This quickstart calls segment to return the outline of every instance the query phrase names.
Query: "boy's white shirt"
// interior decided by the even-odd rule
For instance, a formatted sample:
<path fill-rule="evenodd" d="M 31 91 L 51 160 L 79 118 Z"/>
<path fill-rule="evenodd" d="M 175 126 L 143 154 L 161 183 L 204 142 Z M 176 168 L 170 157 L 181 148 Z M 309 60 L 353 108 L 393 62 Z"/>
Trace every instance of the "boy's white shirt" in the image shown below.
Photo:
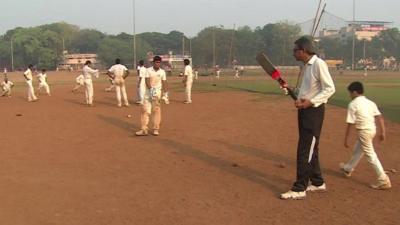
<path fill-rule="evenodd" d="M 364 96 L 358 96 L 351 101 L 348 106 L 346 123 L 355 124 L 356 129 L 363 129 L 376 130 L 375 117 L 376 116 L 381 115 L 381 113 L 378 108 L 376 104 L 372 101 L 368 99 Z"/>
<path fill-rule="evenodd" d="M 40 73 L 37 75 L 37 79 L 38 78 L 40 83 L 46 83 L 46 79 L 47 77 L 46 73 L 42 74 L 44 73 Z"/>

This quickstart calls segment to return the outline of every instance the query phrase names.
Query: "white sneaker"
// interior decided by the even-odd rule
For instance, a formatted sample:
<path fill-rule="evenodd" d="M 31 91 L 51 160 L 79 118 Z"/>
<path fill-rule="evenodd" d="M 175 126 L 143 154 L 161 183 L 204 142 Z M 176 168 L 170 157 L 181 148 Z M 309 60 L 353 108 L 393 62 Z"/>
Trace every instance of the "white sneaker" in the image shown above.
<path fill-rule="evenodd" d="M 339 164 L 340 169 L 346 177 L 351 177 L 353 171 L 354 171 L 353 169 L 349 171 L 346 169 L 345 170 L 346 164 L 342 162 L 342 163 Z"/>
<path fill-rule="evenodd" d="M 286 200 L 298 200 L 305 199 L 306 197 L 306 193 L 307 192 L 303 191 L 298 192 L 290 190 L 288 192 L 284 193 L 283 192 L 280 196 L 281 199 Z"/>
<path fill-rule="evenodd" d="M 324 182 L 323 184 L 319 186 L 309 185 L 306 190 L 306 191 L 313 192 L 326 192 L 327 188 L 326 189 L 326 185 Z"/>
<path fill-rule="evenodd" d="M 386 179 L 378 179 L 376 183 L 374 184 L 370 184 L 371 188 L 379 190 L 383 190 L 390 189 L 391 187 L 391 183 L 389 177 L 384 178 Z"/>
<path fill-rule="evenodd" d="M 154 130 L 153 133 L 154 136 L 159 136 L 159 131 L 158 130 Z"/>
<path fill-rule="evenodd" d="M 146 130 L 140 130 L 136 132 L 135 135 L 138 136 L 147 136 L 148 135 L 148 131 Z"/>

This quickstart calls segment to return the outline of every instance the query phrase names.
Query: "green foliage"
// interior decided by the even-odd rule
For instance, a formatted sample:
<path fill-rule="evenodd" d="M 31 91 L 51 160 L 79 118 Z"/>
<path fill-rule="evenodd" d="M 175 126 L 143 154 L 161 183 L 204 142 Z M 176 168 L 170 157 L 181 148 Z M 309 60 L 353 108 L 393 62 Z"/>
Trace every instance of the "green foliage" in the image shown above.
<path fill-rule="evenodd" d="M 282 65 L 295 65 L 296 63 L 292 55 L 293 42 L 302 34 L 299 27 L 288 22 L 277 22 L 253 29 L 247 26 L 236 29 L 227 29 L 222 26 L 216 27 L 208 27 L 202 30 L 194 37 L 189 40 L 182 32 L 172 31 L 167 34 L 152 32 L 140 33 L 136 37 L 137 60 L 146 59 L 148 51 L 157 54 L 167 54 L 170 50 L 175 54 L 182 54 L 182 40 L 185 39 L 185 53 L 187 54 L 191 46 L 193 63 L 197 66 L 206 64 L 212 66 L 214 58 L 213 42 L 215 38 L 215 56 L 216 64 L 223 66 L 231 65 L 232 60 L 236 59 L 242 65 L 255 65 L 255 55 L 262 51 L 267 53 L 275 64 Z M 14 64 L 16 69 L 25 67 L 30 63 L 53 70 L 62 59 L 64 49 L 71 53 L 97 53 L 101 61 L 108 67 L 117 57 L 121 58 L 125 64 L 132 65 L 133 59 L 133 34 L 121 33 L 117 35 L 110 35 L 91 29 L 81 29 L 77 26 L 61 22 L 30 28 L 24 28 L 18 27 L 8 31 L 0 38 L 0 67 L 11 67 L 11 52 L 10 47 L 12 39 L 14 48 Z M 370 41 L 356 40 L 356 61 L 363 57 L 364 44 L 367 57 L 371 57 L 375 60 L 380 60 L 384 57 L 393 56 L 398 59 L 400 58 L 400 31 L 395 28 L 381 32 L 381 34 Z M 346 40 L 323 38 L 316 44 L 319 53 L 329 59 L 343 59 L 349 66 L 352 56 L 352 38 Z"/>

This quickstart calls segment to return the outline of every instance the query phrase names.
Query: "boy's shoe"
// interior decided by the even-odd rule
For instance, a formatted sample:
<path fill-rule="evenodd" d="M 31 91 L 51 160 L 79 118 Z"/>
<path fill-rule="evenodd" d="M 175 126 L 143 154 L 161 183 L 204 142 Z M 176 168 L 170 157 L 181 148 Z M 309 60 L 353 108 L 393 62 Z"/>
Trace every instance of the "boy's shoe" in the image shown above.
<path fill-rule="evenodd" d="M 383 190 L 390 189 L 391 187 L 391 183 L 388 177 L 387 179 L 383 180 L 379 180 L 374 184 L 370 184 L 371 188 L 379 190 Z"/>
<path fill-rule="evenodd" d="M 323 184 L 319 186 L 309 185 L 306 190 L 306 191 L 313 192 L 326 192 L 327 188 L 326 189 L 326 185 L 324 182 Z"/>
<path fill-rule="evenodd" d="M 140 130 L 136 132 L 135 135 L 138 136 L 147 136 L 148 135 L 148 131 L 146 130 Z"/>
<path fill-rule="evenodd" d="M 159 131 L 158 130 L 154 130 L 153 133 L 154 136 L 159 136 Z"/>
<path fill-rule="evenodd" d="M 339 164 L 340 169 L 346 177 L 351 177 L 353 171 L 354 171 L 353 169 L 349 171 L 345 169 L 345 162 L 344 164 L 343 162 Z"/>
<path fill-rule="evenodd" d="M 191 104 L 193 102 L 189 101 L 184 101 L 184 104 Z"/>
<path fill-rule="evenodd" d="M 306 197 L 306 193 L 307 192 L 303 191 L 298 192 L 290 190 L 288 192 L 284 193 L 283 192 L 280 196 L 281 199 L 286 200 L 298 200 L 305 199 Z"/>

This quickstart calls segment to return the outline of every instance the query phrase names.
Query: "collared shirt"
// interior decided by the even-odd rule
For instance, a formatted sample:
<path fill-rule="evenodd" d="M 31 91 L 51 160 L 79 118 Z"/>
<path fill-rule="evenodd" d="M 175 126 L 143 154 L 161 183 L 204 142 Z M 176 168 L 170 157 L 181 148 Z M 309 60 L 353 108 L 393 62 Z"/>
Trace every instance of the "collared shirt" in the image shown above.
<path fill-rule="evenodd" d="M 128 71 L 127 67 L 123 65 L 119 64 L 115 64 L 117 65 L 114 65 L 108 70 L 109 72 L 114 74 L 115 75 L 115 79 L 118 80 L 123 79 L 124 73 L 125 75 L 126 71 Z"/>
<path fill-rule="evenodd" d="M 372 101 L 368 99 L 364 96 L 358 96 L 351 101 L 348 106 L 346 123 L 355 124 L 356 129 L 365 129 L 376 130 L 375 120 L 375 116 L 381 115 L 381 113 L 378 108 L 376 104 Z"/>
<path fill-rule="evenodd" d="M 38 78 L 40 83 L 46 83 L 46 79 L 47 77 L 46 73 L 40 73 L 37 75 L 37 79 Z"/>
<path fill-rule="evenodd" d="M 154 67 L 151 67 L 147 69 L 147 72 L 145 78 L 149 78 L 150 80 L 150 86 L 157 89 L 159 91 L 161 91 L 162 87 L 162 81 L 165 81 L 166 79 L 166 74 L 164 70 L 160 68 L 156 71 L 155 71 Z"/>
<path fill-rule="evenodd" d="M 85 79 L 92 79 L 92 75 L 94 75 L 97 79 L 99 75 L 98 74 L 98 70 L 95 70 L 91 68 L 87 65 L 86 64 L 83 68 L 83 71 L 82 72 Z"/>
<path fill-rule="evenodd" d="M 305 65 L 303 76 L 299 92 L 298 99 L 306 99 L 310 100 L 314 107 L 318 107 L 322 104 L 327 103 L 329 98 L 335 93 L 335 87 L 327 65 L 323 60 L 314 55 Z"/>
<path fill-rule="evenodd" d="M 32 78 L 32 71 L 28 68 L 24 73 L 24 74 L 28 80 L 32 80 L 33 76 Z"/>
<path fill-rule="evenodd" d="M 187 81 L 191 82 L 192 80 L 193 82 L 193 71 L 191 66 L 189 65 L 187 65 L 186 67 L 185 65 L 184 76 L 187 76 Z"/>

